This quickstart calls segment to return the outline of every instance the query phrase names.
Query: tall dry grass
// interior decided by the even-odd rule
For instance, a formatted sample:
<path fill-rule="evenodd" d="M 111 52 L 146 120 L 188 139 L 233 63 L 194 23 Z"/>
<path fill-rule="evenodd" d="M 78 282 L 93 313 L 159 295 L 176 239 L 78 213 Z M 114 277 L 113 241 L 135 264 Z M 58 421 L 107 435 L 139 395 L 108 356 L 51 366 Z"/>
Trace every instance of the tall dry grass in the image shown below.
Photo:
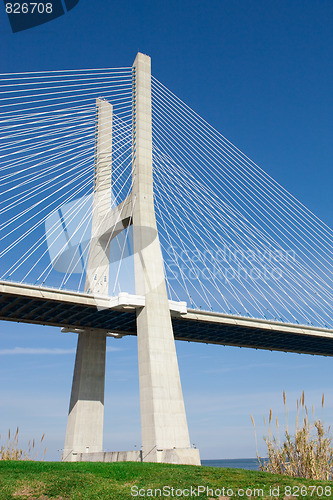
<path fill-rule="evenodd" d="M 28 442 L 28 450 L 26 451 L 21 448 L 19 444 L 19 428 L 18 426 L 15 433 L 14 436 L 9 428 L 7 440 L 4 444 L 1 444 L 0 445 L 0 460 L 31 460 L 29 461 L 37 460 L 45 435 L 43 434 L 39 442 L 36 443 L 35 439 Z M 45 448 L 42 457 L 38 460 L 43 460 L 46 454 L 47 448 Z M 1 434 L 0 436 L 0 443 L 1 443 Z"/>
<path fill-rule="evenodd" d="M 322 415 L 321 419 L 315 419 L 314 407 L 312 407 L 312 420 L 310 421 L 303 391 L 299 400 L 297 400 L 297 409 L 295 425 L 293 434 L 289 429 L 288 422 L 289 411 L 286 402 L 286 398 L 285 391 L 283 391 L 283 400 L 285 411 L 285 429 L 283 432 L 283 441 L 273 435 L 272 427 L 274 426 L 279 436 L 280 428 L 277 416 L 274 423 L 272 409 L 270 409 L 268 417 L 268 436 L 263 437 L 267 446 L 268 456 L 267 461 L 263 462 L 258 455 L 258 450 L 255 424 L 252 414 L 251 418 L 255 431 L 255 435 L 257 450 L 257 455 L 260 466 L 260 470 L 278 474 L 282 474 L 294 477 L 300 477 L 321 480 L 327 480 L 332 479 L 333 465 L 333 449 L 331 445 L 332 441 L 330 434 L 330 427 L 325 429 L 323 421 L 324 393 L 322 397 Z M 266 427 L 266 421 L 264 416 L 264 422 Z"/>

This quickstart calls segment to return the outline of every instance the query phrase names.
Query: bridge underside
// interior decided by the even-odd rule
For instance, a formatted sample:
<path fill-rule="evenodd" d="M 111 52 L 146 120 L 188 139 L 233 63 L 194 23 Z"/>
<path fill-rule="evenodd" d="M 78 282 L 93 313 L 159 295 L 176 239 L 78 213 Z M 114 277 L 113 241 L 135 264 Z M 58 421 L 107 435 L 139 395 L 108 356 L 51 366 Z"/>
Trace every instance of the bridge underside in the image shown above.
<path fill-rule="evenodd" d="M 130 304 L 124 305 L 110 306 L 110 297 L 94 297 L 84 294 L 9 283 L 0 283 L 0 320 L 38 324 L 66 328 L 70 330 L 80 330 L 91 329 L 105 331 L 112 334 L 127 335 L 136 335 L 136 307 Z M 188 309 L 186 313 L 171 311 L 174 336 L 176 340 L 218 344 L 232 346 L 329 356 L 333 356 L 333 331 L 328 329 L 273 322 L 239 317 Z"/>

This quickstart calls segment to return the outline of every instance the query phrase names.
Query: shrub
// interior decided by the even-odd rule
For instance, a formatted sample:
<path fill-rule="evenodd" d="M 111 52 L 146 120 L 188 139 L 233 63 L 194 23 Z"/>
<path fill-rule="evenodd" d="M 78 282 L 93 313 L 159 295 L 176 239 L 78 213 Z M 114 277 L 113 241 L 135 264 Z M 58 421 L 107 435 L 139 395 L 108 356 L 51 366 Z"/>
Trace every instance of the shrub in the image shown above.
<path fill-rule="evenodd" d="M 28 450 L 27 452 L 20 448 L 18 435 L 19 433 L 19 428 L 17 427 L 16 431 L 13 437 L 12 436 L 10 428 L 8 432 L 8 437 L 6 443 L 0 446 L 0 460 L 37 460 L 37 456 L 39 452 L 39 447 L 44 440 L 45 434 L 43 434 L 40 441 L 37 446 L 35 440 L 29 441 L 28 446 Z M 42 460 L 44 459 L 47 448 L 45 448 Z M 0 439 L 1 441 L 1 434 Z"/>
<path fill-rule="evenodd" d="M 272 420 L 272 410 L 270 409 L 268 421 L 269 425 L 269 435 L 264 437 L 268 452 L 268 457 L 267 461 L 262 461 L 257 453 L 260 470 L 295 477 L 300 477 L 321 480 L 327 480 L 332 478 L 333 462 L 333 449 L 331 445 L 332 439 L 330 436 L 330 427 L 326 430 L 323 423 L 323 418 L 319 419 L 314 419 L 314 408 L 312 407 L 313 419 L 310 423 L 307 407 L 304 400 L 304 390 L 297 404 L 297 410 L 295 428 L 295 433 L 291 434 L 288 428 L 288 416 L 289 412 L 286 403 L 285 391 L 283 391 L 283 400 L 285 409 L 286 427 L 284 431 L 284 440 L 281 444 L 277 438 L 273 436 L 271 428 Z M 277 416 L 275 420 L 277 430 L 279 430 L 279 425 Z M 252 414 L 251 419 L 255 429 L 255 424 Z M 322 400 L 322 410 L 324 405 L 324 394 Z M 266 426 L 265 417 L 264 422 Z"/>

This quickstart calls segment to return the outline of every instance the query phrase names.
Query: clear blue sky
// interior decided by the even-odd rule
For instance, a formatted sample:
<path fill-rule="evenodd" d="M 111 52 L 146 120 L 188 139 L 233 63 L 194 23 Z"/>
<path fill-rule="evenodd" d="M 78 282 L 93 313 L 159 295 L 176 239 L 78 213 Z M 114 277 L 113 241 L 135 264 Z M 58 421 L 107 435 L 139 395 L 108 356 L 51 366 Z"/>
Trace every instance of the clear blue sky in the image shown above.
<path fill-rule="evenodd" d="M 151 55 L 154 75 L 272 176 L 331 227 L 333 220 L 332 200 L 332 93 L 333 3 L 329 0 L 287 0 L 275 1 L 223 0 L 206 2 L 194 0 L 110 2 L 80 0 L 79 4 L 66 15 L 48 24 L 13 35 L 3 9 L 0 14 L 1 59 L 0 73 L 42 70 L 130 66 L 138 50 Z M 333 423 L 332 359 L 326 358 L 177 342 L 177 347 L 191 439 L 200 449 L 202 458 L 231 458 L 255 456 L 255 446 L 250 414 L 259 422 L 270 407 L 280 411 L 284 388 L 291 408 L 304 388 L 309 405 L 320 406 L 322 391 L 326 397 L 326 422 Z M 74 335 L 60 333 L 58 329 L 1 322 L 0 327 L 0 435 L 19 425 L 23 438 L 38 437 L 45 431 L 49 459 L 59 459 L 64 439 L 76 340 Z M 109 340 L 105 412 L 105 449 L 132 449 L 140 446 L 139 400 L 135 339 Z M 264 429 L 258 427 L 259 443 Z"/>

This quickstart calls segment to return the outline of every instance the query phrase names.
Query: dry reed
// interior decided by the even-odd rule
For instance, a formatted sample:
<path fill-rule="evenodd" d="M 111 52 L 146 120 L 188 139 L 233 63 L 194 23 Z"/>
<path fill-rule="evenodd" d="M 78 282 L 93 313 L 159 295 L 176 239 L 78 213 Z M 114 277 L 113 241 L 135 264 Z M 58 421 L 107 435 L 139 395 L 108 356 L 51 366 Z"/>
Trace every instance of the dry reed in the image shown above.
<path fill-rule="evenodd" d="M 28 460 L 32 461 L 37 459 L 40 449 L 40 447 L 45 437 L 44 433 L 37 445 L 35 439 L 28 442 L 28 452 L 22 449 L 19 444 L 19 427 L 17 427 L 16 431 L 13 437 L 10 429 L 9 428 L 7 441 L 3 444 L 0 444 L 0 460 Z M 43 460 L 46 454 L 47 448 L 45 448 L 41 460 Z M 0 442 L 1 440 L 1 434 L 0 436 Z"/>
<path fill-rule="evenodd" d="M 330 436 L 330 427 L 326 430 L 323 423 L 323 419 L 316 419 L 312 422 L 309 421 L 308 410 L 305 401 L 304 390 L 297 404 L 297 408 L 295 428 L 295 432 L 293 435 L 289 432 L 287 419 L 289 413 L 286 403 L 285 391 L 283 391 L 283 400 L 286 418 L 286 428 L 284 431 L 284 440 L 281 444 L 277 438 L 273 435 L 271 427 L 272 417 L 272 410 L 269 411 L 269 423 L 268 436 L 264 437 L 268 452 L 268 457 L 267 462 L 263 462 L 258 455 L 258 446 L 257 449 L 257 456 L 260 466 L 260 470 L 277 474 L 282 474 L 294 477 L 300 477 L 319 480 L 327 480 L 332 479 L 333 465 L 333 449 L 331 445 L 332 439 Z M 254 419 L 251 414 L 251 418 L 255 431 L 256 447 L 257 445 L 257 439 Z M 279 431 L 279 424 L 276 416 L 276 427 Z M 322 410 L 324 405 L 324 394 L 322 397 Z M 301 426 L 298 422 L 302 422 Z"/>

